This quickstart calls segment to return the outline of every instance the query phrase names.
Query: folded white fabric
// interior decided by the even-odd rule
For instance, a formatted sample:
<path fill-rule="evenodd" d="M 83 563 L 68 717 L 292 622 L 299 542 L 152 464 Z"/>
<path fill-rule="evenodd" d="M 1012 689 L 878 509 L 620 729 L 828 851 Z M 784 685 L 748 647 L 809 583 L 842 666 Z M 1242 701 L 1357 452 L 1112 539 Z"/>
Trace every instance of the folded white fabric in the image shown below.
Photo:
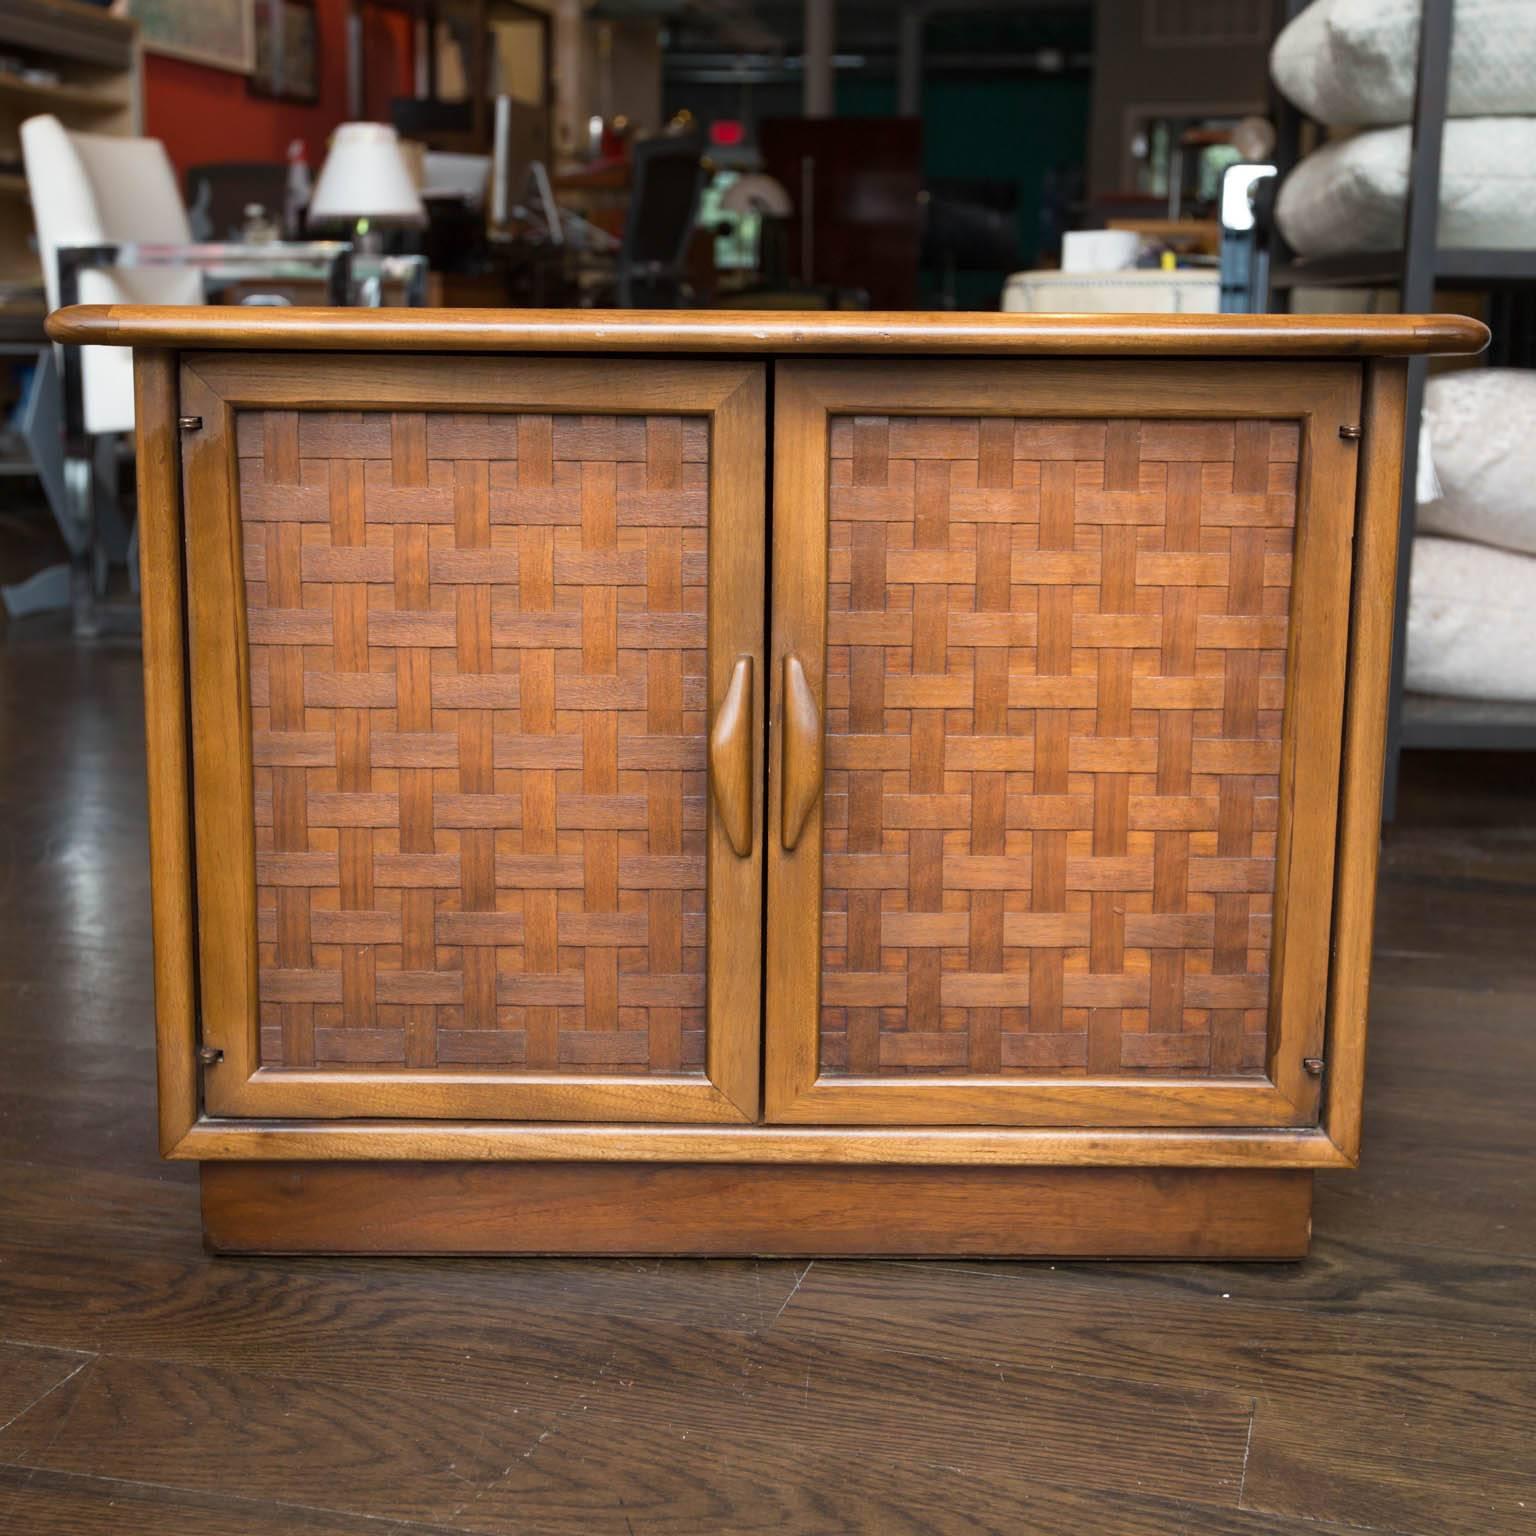
<path fill-rule="evenodd" d="M 1369 131 L 1327 144 L 1301 161 L 1283 181 L 1275 214 L 1281 231 L 1294 250 L 1305 256 L 1399 248 L 1403 238 L 1411 142 L 1408 126 Z M 1442 247 L 1525 248 L 1536 244 L 1536 117 L 1475 117 L 1447 122 L 1443 142 L 1438 239 Z"/>
<path fill-rule="evenodd" d="M 1304 113 L 1332 126 L 1406 123 L 1412 119 L 1421 0 L 1314 0 L 1279 35 L 1271 53 L 1271 73 L 1278 88 Z M 1536 7 L 1531 0 L 1455 0 L 1449 111 L 1452 117 L 1500 114 L 1536 114 Z"/>
<path fill-rule="evenodd" d="M 1536 555 L 1536 370 L 1485 368 L 1460 370 L 1431 378 L 1426 391 L 1424 422 L 1439 483 L 1439 497 L 1421 503 L 1416 524 L 1421 532 L 1442 533 Z"/>
<path fill-rule="evenodd" d="M 1463 541 L 1421 536 L 1414 541 L 1407 628 L 1406 687 L 1412 691 L 1477 699 L 1536 700 L 1536 558 Z"/>

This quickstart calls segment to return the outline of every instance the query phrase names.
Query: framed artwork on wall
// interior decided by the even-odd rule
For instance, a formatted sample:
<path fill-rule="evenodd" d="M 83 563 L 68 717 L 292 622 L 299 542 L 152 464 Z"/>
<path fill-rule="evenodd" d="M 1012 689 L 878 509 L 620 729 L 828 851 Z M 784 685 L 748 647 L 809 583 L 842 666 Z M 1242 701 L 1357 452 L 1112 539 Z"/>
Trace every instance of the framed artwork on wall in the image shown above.
<path fill-rule="evenodd" d="M 146 50 L 244 74 L 251 73 L 255 57 L 253 0 L 128 0 L 127 11 L 139 24 L 141 40 Z"/>
<path fill-rule="evenodd" d="M 255 66 L 247 84 L 252 94 L 309 103 L 319 101 L 318 28 L 315 0 L 255 0 Z"/>

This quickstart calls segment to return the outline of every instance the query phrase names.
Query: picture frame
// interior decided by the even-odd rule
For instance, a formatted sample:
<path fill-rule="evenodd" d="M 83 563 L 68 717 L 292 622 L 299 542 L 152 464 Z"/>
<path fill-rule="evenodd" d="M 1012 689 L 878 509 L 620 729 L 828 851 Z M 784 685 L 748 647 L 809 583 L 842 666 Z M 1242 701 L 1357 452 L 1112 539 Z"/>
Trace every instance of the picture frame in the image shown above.
<path fill-rule="evenodd" d="M 128 0 L 127 13 L 138 23 L 141 42 L 145 50 L 249 76 L 255 61 L 254 0 Z"/>
<path fill-rule="evenodd" d="M 315 0 L 255 0 L 254 21 L 255 45 L 254 66 L 247 83 L 252 95 L 311 104 L 319 101 L 319 60 L 318 19 Z"/>

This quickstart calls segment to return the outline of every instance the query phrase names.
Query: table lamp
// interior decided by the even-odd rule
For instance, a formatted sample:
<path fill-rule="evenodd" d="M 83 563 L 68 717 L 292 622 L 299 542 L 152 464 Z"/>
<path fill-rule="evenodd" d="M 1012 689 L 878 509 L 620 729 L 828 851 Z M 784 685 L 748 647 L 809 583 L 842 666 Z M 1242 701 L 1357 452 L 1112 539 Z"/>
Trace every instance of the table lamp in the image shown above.
<path fill-rule="evenodd" d="M 724 211 L 739 215 L 754 214 L 787 219 L 793 212 L 791 199 L 781 183 L 764 173 L 750 172 L 738 176 L 722 193 L 721 206 Z"/>
<path fill-rule="evenodd" d="M 793 204 L 782 183 L 762 172 L 750 172 L 738 176 L 723 192 L 720 203 L 722 211 L 740 216 L 755 216 L 758 220 L 755 266 L 760 280 L 770 288 L 781 289 L 786 286 L 787 222 L 793 212 Z"/>
<path fill-rule="evenodd" d="M 311 226 L 335 221 L 353 226 L 355 246 L 360 252 L 378 249 L 377 230 L 385 225 L 419 227 L 426 223 L 425 211 L 393 126 L 371 122 L 352 122 L 339 125 L 331 138 L 328 153 L 307 212 Z"/>

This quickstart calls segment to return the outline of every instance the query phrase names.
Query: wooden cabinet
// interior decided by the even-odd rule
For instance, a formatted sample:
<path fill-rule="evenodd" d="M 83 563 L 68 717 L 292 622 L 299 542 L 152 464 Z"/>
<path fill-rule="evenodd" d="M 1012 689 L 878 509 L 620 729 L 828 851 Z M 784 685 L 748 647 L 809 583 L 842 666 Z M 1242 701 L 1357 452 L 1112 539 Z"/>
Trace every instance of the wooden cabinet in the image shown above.
<path fill-rule="evenodd" d="M 800 734 L 783 702 L 773 710 L 783 785 L 770 852 L 767 1109 L 771 1120 L 873 1124 L 1288 1126 L 1317 1123 L 1318 1081 L 1304 1064 L 1323 1050 L 1357 447 L 1338 435 L 1359 420 L 1361 377 L 1353 364 L 932 362 L 921 377 L 883 363 L 788 363 L 777 373 L 774 645 L 787 681 L 803 667 L 815 727 Z M 819 800 L 802 819 L 787 793 L 796 756 L 820 757 Z"/>
<path fill-rule="evenodd" d="M 710 773 L 711 725 L 721 768 L 762 739 L 765 376 L 763 365 L 490 359 L 313 358 L 195 354 L 180 362 L 179 409 L 201 423 L 182 432 L 195 838 L 221 857 L 197 863 L 199 1008 L 203 1043 L 223 1053 L 203 1090 L 212 1115 L 742 1122 L 755 1118 L 758 1103 L 761 775 Z M 740 852 L 709 802 L 711 780 L 739 828 Z"/>
<path fill-rule="evenodd" d="M 1412 352 L 1477 350 L 1484 330 L 1459 318 L 1056 321 L 1026 318 L 489 315 L 74 310 L 54 318 L 57 336 L 136 345 L 163 1149 L 202 1161 L 209 1241 L 232 1250 L 1041 1253 L 1280 1257 L 1305 1251 L 1312 1170 L 1356 1159 L 1405 366 Z"/>

